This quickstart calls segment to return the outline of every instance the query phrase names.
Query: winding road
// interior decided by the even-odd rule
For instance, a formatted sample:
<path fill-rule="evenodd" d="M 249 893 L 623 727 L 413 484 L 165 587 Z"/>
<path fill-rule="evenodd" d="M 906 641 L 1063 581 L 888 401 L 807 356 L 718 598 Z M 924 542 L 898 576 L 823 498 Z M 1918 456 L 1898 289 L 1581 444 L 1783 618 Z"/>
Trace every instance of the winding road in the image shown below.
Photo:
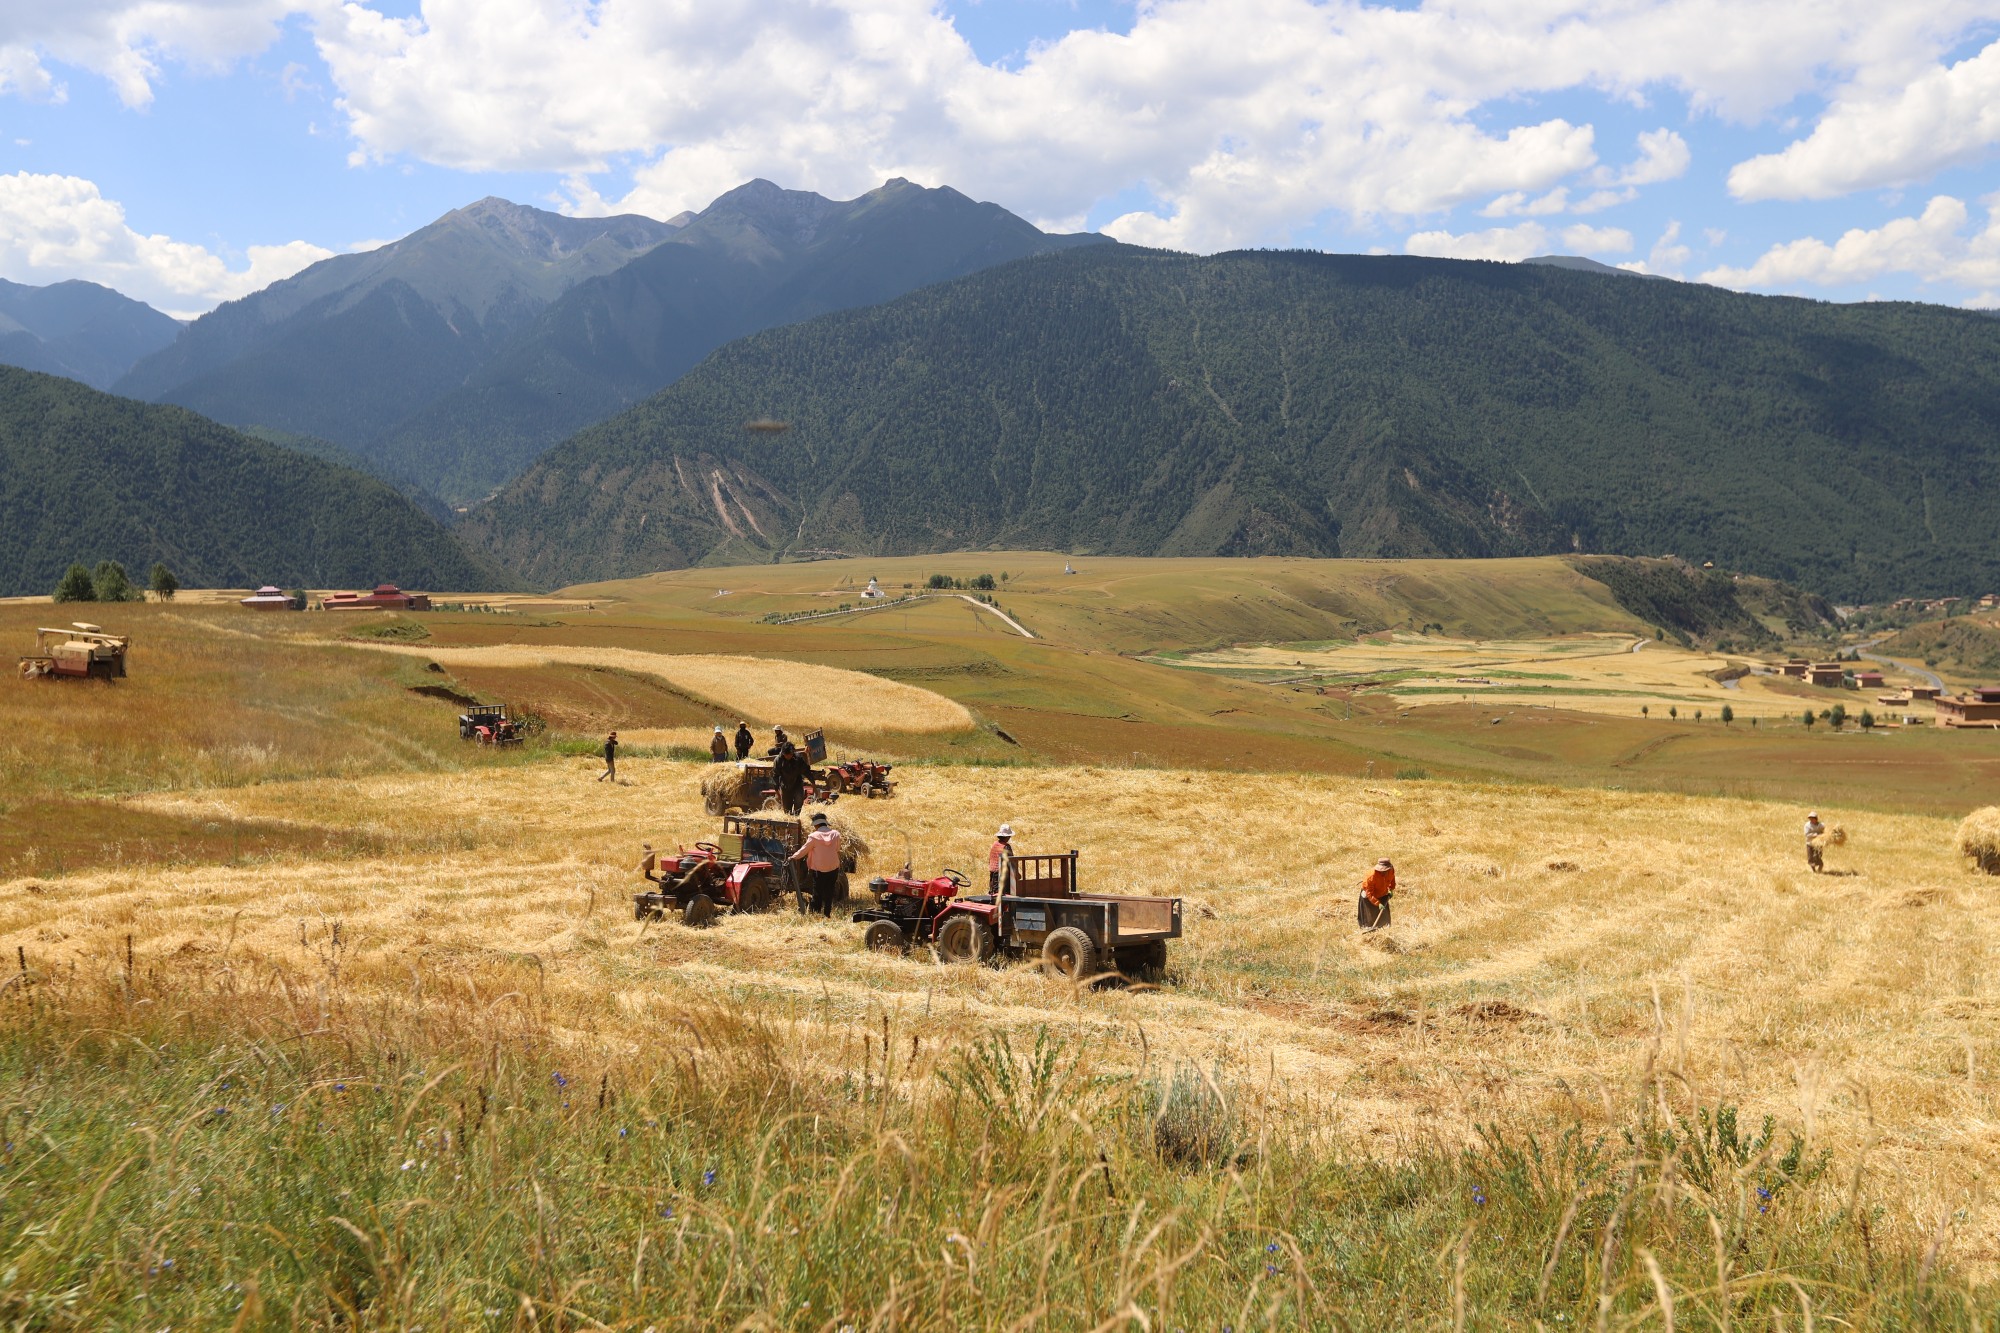
<path fill-rule="evenodd" d="M 1871 648 L 1888 636 L 1882 636 L 1859 645 L 1856 650 L 1859 657 L 1921 677 L 1942 694 L 1947 688 L 1941 677 L 1927 669 L 1871 652 Z"/>

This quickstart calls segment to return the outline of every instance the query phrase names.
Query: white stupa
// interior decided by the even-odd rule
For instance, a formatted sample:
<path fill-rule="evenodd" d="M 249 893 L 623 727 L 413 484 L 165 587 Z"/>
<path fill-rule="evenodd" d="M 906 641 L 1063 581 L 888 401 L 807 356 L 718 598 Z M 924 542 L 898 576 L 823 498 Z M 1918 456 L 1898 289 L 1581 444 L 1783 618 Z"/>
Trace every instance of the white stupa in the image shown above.
<path fill-rule="evenodd" d="M 862 599 L 867 600 L 882 599 L 886 597 L 885 593 L 880 587 L 876 578 L 871 577 L 865 589 L 861 595 Z"/>

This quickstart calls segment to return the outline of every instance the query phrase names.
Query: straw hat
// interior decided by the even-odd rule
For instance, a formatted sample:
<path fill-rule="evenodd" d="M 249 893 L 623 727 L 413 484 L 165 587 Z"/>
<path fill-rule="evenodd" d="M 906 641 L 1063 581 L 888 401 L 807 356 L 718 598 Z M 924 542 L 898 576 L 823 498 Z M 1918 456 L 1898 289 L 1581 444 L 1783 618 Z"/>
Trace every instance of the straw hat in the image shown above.
<path fill-rule="evenodd" d="M 1385 857 L 1378 860 L 1376 864 L 1376 869 L 1382 869 L 1393 870 L 1393 866 L 1391 860 Z"/>
<path fill-rule="evenodd" d="M 995 837 L 1002 839 L 1010 839 L 1014 834 L 1011 825 L 1002 823 Z"/>

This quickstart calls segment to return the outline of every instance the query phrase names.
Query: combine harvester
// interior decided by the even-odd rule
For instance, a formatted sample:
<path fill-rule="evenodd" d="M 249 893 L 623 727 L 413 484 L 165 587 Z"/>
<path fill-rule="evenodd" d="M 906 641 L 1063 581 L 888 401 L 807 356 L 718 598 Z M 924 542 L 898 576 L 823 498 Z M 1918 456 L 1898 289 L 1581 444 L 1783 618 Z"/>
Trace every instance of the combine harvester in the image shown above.
<path fill-rule="evenodd" d="M 70 629 L 42 628 L 36 630 L 36 652 L 19 660 L 20 675 L 25 679 L 92 678 L 108 680 L 125 677 L 129 636 L 108 634 L 95 624 L 74 622 Z"/>

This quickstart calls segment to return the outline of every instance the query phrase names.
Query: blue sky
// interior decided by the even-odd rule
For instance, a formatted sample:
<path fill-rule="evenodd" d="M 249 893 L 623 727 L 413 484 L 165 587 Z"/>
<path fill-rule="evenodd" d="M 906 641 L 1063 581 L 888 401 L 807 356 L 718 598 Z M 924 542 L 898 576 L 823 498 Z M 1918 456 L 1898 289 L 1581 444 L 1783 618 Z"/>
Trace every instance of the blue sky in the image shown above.
<path fill-rule="evenodd" d="M 56 6 L 0 0 L 0 276 L 28 283 L 90 277 L 185 315 L 260 286 L 326 254 L 391 239 L 486 193 L 570 211 L 676 213 L 754 175 L 846 198 L 896 174 L 993 200 L 1039 223 L 1203 252 L 1254 244 L 1508 259 L 1556 251 L 1749 289 L 1849 300 L 1889 297 L 1989 306 L 1999 303 L 2000 3 L 1861 4 L 1843 0 L 1456 0 L 1398 5 L 1322 0 L 954 0 L 713 0 L 700 8 L 649 0 L 80 0 Z"/>

